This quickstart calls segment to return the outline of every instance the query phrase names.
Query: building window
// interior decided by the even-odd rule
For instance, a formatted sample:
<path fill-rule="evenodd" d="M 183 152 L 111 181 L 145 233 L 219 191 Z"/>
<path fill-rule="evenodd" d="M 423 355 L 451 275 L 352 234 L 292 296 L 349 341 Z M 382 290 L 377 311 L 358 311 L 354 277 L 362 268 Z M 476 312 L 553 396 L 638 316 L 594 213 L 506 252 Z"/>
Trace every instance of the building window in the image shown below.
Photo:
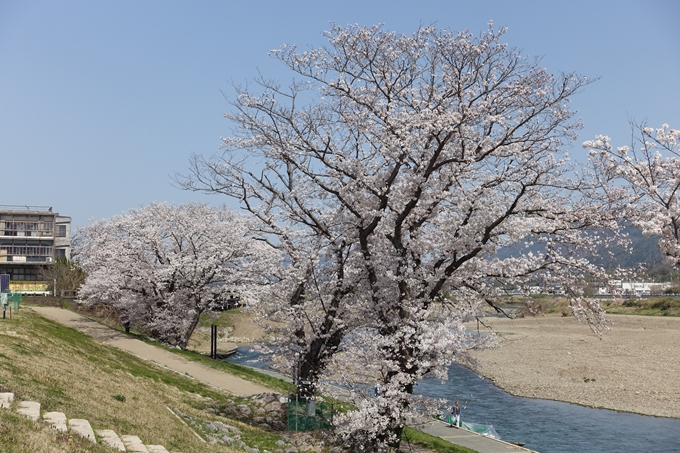
<path fill-rule="evenodd" d="M 14 268 L 9 268 L 3 271 L 10 274 L 10 280 L 15 281 L 37 281 L 39 280 L 36 268 L 28 268 L 16 267 Z"/>
<path fill-rule="evenodd" d="M 51 236 L 52 224 L 53 223 L 27 222 L 0 221 L 0 234 L 6 236 L 38 237 L 45 236 Z"/>
<path fill-rule="evenodd" d="M 66 237 L 66 225 L 57 225 L 56 237 Z"/>

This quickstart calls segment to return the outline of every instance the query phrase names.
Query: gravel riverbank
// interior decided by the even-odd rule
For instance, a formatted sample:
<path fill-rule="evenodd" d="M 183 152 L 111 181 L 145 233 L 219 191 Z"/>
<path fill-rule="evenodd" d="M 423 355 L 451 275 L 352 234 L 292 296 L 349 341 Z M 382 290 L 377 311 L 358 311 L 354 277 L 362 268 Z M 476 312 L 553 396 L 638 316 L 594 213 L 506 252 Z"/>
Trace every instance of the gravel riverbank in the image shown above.
<path fill-rule="evenodd" d="M 588 406 L 656 416 L 680 418 L 680 318 L 609 315 L 613 326 L 599 339 L 587 326 L 571 317 L 545 316 L 517 319 L 490 318 L 485 321 L 500 337 L 501 347 L 495 350 L 477 351 L 472 354 L 480 363 L 479 373 L 489 378 L 499 387 L 516 396 L 563 401 Z"/>

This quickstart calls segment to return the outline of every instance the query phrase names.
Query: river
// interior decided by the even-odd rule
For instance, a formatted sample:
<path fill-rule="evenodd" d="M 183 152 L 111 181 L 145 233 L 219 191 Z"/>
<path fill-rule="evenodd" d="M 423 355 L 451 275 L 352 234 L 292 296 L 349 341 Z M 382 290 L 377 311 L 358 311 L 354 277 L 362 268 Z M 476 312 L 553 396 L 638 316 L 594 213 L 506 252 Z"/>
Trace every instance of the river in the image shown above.
<path fill-rule="evenodd" d="M 416 386 L 416 393 L 439 398 L 448 398 L 451 402 L 458 400 L 462 406 L 461 419 L 466 422 L 492 424 L 502 440 L 525 442 L 527 448 L 543 453 L 620 453 L 629 452 L 680 453 L 680 419 L 653 417 L 601 409 L 588 408 L 568 403 L 512 396 L 497 387 L 489 380 L 481 377 L 461 365 L 453 364 L 449 370 L 449 380 L 443 383 L 438 380 L 426 380 Z M 263 368 L 265 364 L 252 362 L 258 355 L 248 348 L 240 348 L 237 353 L 229 358 L 230 362 Z"/>

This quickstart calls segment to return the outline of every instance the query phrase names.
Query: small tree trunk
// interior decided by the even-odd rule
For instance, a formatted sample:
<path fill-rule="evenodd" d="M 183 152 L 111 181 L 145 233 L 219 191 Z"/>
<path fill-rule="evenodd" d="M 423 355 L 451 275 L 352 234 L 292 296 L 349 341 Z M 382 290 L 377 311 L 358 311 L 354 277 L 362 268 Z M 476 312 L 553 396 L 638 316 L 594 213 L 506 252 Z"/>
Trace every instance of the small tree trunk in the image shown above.
<path fill-rule="evenodd" d="M 302 362 L 300 365 L 299 377 L 300 381 L 308 381 L 312 383 L 312 388 L 315 388 L 320 375 L 326 366 L 326 363 L 337 349 L 344 335 L 344 330 L 337 330 L 328 338 L 324 338 L 320 336 L 311 341 L 307 349 L 302 358 Z M 298 383 L 298 393 L 301 391 L 300 383 Z"/>
<path fill-rule="evenodd" d="M 195 311 L 194 315 L 189 324 L 189 326 L 181 335 L 177 344 L 178 347 L 183 350 L 186 350 L 187 345 L 200 320 L 201 315 L 205 311 L 205 307 L 201 308 L 198 302 L 194 307 Z"/>

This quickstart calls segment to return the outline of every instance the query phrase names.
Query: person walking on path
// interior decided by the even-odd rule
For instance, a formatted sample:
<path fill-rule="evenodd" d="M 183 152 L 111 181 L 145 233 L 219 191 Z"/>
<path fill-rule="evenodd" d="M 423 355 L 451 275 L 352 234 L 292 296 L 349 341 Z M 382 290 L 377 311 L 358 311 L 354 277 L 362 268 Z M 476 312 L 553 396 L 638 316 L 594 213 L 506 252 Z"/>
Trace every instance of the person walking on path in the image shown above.
<path fill-rule="evenodd" d="M 454 406 L 451 407 L 450 422 L 449 426 L 454 428 L 454 421 L 455 423 L 455 427 L 458 428 L 460 427 L 460 411 L 459 402 L 457 401 L 456 400 Z"/>

